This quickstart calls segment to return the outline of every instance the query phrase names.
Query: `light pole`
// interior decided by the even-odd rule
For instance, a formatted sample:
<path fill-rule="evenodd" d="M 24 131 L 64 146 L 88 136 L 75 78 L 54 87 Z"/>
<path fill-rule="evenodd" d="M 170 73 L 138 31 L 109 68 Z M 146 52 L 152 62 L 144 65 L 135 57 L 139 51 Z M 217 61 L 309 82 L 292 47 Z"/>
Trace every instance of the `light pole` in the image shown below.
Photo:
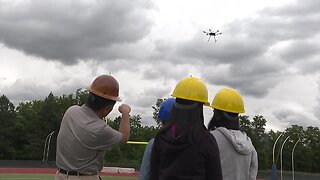
<path fill-rule="evenodd" d="M 300 137 L 296 142 L 292 150 L 292 157 L 291 155 L 292 161 L 292 179 L 294 180 L 294 153 L 296 146 L 300 140 Z"/>
<path fill-rule="evenodd" d="M 274 156 L 276 144 L 277 142 L 283 134 L 282 132 L 277 138 L 273 146 L 273 157 L 272 172 L 272 180 L 276 180 L 276 169 L 275 156 Z"/>
<path fill-rule="evenodd" d="M 51 133 L 47 135 L 45 142 L 43 156 L 43 161 L 47 161 L 48 159 L 50 145 L 50 141 L 52 136 L 54 132 L 53 130 Z"/>
<path fill-rule="evenodd" d="M 281 147 L 280 153 L 281 167 L 281 180 L 283 179 L 282 170 L 282 152 L 284 145 L 289 138 L 291 136 L 288 136 L 284 141 Z"/>

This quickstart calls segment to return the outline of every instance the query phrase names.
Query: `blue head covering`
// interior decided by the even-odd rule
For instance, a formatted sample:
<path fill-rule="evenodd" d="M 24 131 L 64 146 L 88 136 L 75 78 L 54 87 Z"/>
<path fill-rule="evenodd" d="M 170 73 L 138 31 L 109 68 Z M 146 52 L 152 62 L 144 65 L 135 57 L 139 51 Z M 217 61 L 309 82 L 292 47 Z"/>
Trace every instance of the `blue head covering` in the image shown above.
<path fill-rule="evenodd" d="M 168 98 L 167 100 L 163 101 L 160 107 L 158 117 L 160 120 L 161 121 L 166 121 L 168 120 L 173 106 L 175 102 L 175 98 Z"/>

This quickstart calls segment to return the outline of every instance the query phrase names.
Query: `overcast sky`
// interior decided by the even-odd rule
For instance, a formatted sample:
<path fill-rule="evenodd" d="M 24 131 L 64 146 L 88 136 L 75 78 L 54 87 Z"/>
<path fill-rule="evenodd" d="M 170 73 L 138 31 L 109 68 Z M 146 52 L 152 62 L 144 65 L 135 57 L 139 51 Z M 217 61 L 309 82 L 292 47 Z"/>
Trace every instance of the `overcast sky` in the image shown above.
<path fill-rule="evenodd" d="M 217 91 L 224 87 L 230 87 L 239 91 L 244 98 L 246 113 L 251 118 L 256 115 L 263 115 L 267 120 L 267 129 L 282 130 L 293 124 L 320 127 L 320 5 L 320 1 L 310 0 L 226 0 L 222 1 L 210 0 L 138 0 L 132 1 L 120 0 L 0 0 L 0 94 L 4 94 L 16 105 L 20 102 L 43 99 L 51 92 L 56 96 L 73 93 L 79 88 L 87 88 L 96 76 L 109 73 L 118 79 L 121 88 L 120 95 L 125 102 L 131 106 L 133 115 L 141 114 L 143 124 L 154 125 L 152 117 L 152 107 L 158 98 L 168 98 L 179 80 L 191 75 L 200 78 L 206 83 L 209 90 L 209 102 Z M 223 34 L 208 42 L 208 37 L 201 31 L 220 30 Z M 205 118 L 208 122 L 212 115 L 211 108 L 205 108 Z M 118 116 L 118 111 L 114 110 L 110 116 Z"/>

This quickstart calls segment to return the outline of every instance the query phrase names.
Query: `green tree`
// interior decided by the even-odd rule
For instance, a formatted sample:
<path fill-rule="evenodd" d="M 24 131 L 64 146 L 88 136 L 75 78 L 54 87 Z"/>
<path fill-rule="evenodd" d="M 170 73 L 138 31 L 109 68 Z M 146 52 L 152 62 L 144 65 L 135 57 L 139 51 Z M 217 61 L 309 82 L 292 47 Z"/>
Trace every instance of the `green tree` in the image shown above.
<path fill-rule="evenodd" d="M 78 103 L 83 104 L 84 100 L 86 96 L 86 93 L 78 90 L 75 97 L 73 94 L 67 95 L 63 95 L 59 97 L 55 96 L 51 93 L 43 100 L 38 100 L 24 103 L 20 103 L 17 109 L 17 113 L 16 124 L 19 129 L 19 133 L 22 138 L 20 140 L 20 145 L 17 144 L 17 155 L 19 159 L 25 159 L 40 160 L 43 156 L 44 146 L 46 138 L 50 133 L 54 131 L 54 133 L 51 139 L 50 146 L 49 160 L 55 160 L 56 141 L 56 137 L 58 132 L 60 128 L 60 124 L 63 116 L 65 112 L 70 106 L 78 104 Z"/>
<path fill-rule="evenodd" d="M 158 126 L 159 127 L 160 127 L 160 123 L 161 125 L 159 118 L 158 118 L 160 106 L 161 106 L 162 102 L 166 100 L 167 99 L 157 99 L 156 103 L 153 107 L 152 105 L 153 113 L 153 118 L 156 122 Z"/>
<path fill-rule="evenodd" d="M 42 105 L 42 101 L 31 101 L 33 102 L 20 103 L 18 107 L 17 108 L 17 116 L 16 121 L 17 125 L 20 130 L 18 131 L 20 135 L 22 138 L 23 145 L 21 145 L 21 147 L 17 149 L 17 158 L 20 159 L 33 159 L 34 157 L 32 142 L 34 137 L 36 137 L 32 134 L 40 128 L 37 125 L 38 110 Z"/>
<path fill-rule="evenodd" d="M 304 137 L 304 141 L 300 144 L 303 144 L 299 147 L 303 147 L 300 154 L 302 155 L 301 160 L 297 162 L 301 166 L 298 166 L 302 168 L 306 166 L 306 163 L 308 163 L 308 165 L 309 169 L 303 169 L 305 172 L 306 170 L 309 172 L 320 172 L 320 163 L 319 165 L 320 159 L 320 131 L 318 127 L 308 127 L 305 132 Z"/>
<path fill-rule="evenodd" d="M 139 166 L 145 149 L 145 145 L 129 144 L 122 144 L 112 148 L 112 150 L 106 154 L 106 160 L 107 164 L 120 164 L 125 166 L 128 165 L 136 167 L 138 167 Z M 156 130 L 157 129 L 152 126 L 142 126 L 141 123 L 141 116 L 139 115 L 134 115 L 130 117 L 130 141 L 143 141 L 147 142 L 154 137 Z M 108 123 L 111 127 L 117 130 L 119 129 L 119 127 L 121 116 L 117 117 L 113 120 L 109 120 Z"/>
<path fill-rule="evenodd" d="M 266 119 L 261 115 L 257 115 L 253 117 L 253 121 L 250 121 L 248 116 L 240 116 L 240 120 L 241 130 L 243 130 L 250 137 L 255 148 L 258 154 L 259 165 L 259 169 L 266 169 L 270 167 L 271 162 L 269 157 L 270 147 L 271 146 L 268 142 L 268 136 L 266 132 L 265 133 Z"/>
<path fill-rule="evenodd" d="M 21 102 L 16 108 L 4 94 L 0 98 L 0 122 L 2 127 L 0 129 L 0 159 L 41 160 L 43 154 L 44 142 L 47 136 L 50 132 L 55 131 L 55 136 L 52 137 L 49 160 L 55 160 L 55 142 L 56 136 L 60 128 L 60 123 L 65 112 L 71 105 L 80 105 L 84 104 L 88 96 L 88 92 L 79 88 L 75 94 L 64 95 L 57 97 L 51 93 L 43 100 L 35 100 L 28 102 Z M 285 145 L 283 151 L 283 170 L 291 170 L 291 155 L 293 146 L 298 139 L 301 139 L 296 147 L 294 156 L 295 160 L 295 171 L 314 172 L 320 173 L 320 131 L 318 127 L 312 127 L 304 128 L 298 125 L 292 125 L 285 130 L 284 134 L 277 144 L 275 153 L 276 161 L 279 157 L 280 146 L 285 138 L 290 135 L 290 138 Z M 261 115 L 258 115 L 249 120 L 249 116 L 240 116 L 240 120 L 241 130 L 246 132 L 251 139 L 258 153 L 259 163 L 259 169 L 270 169 L 272 162 L 272 151 L 273 145 L 276 139 L 282 132 L 270 130 L 268 133 L 265 128 L 267 120 Z M 107 154 L 106 161 L 110 163 L 118 163 L 118 165 L 129 165 L 132 167 L 138 167 L 140 163 L 146 145 L 138 145 L 124 144 L 115 146 Z M 153 138 L 160 125 L 158 118 L 159 108 L 164 99 L 158 99 L 154 106 L 152 106 L 153 112 L 153 117 L 158 125 L 157 127 L 149 126 L 141 126 L 141 115 L 134 115 L 130 117 L 130 141 L 148 141 Z M 109 118 L 108 123 L 113 129 L 119 130 L 120 116 L 112 120 Z M 278 168 L 281 161 L 277 160 Z"/>
<path fill-rule="evenodd" d="M 266 169 L 273 163 L 268 161 L 269 160 L 268 155 L 268 151 L 269 153 L 272 145 L 270 144 L 266 144 L 268 143 L 267 138 L 268 138 L 266 132 L 265 133 L 266 119 L 261 115 L 257 115 L 253 117 L 253 122 L 251 122 L 252 128 L 252 133 L 253 133 L 251 138 L 253 143 L 256 148 L 258 153 L 259 163 L 259 167 L 262 169 Z"/>
<path fill-rule="evenodd" d="M 249 119 L 249 116 L 245 116 L 247 115 L 243 116 L 240 116 L 240 129 L 245 132 L 246 132 L 246 133 L 250 138 L 252 135 L 252 128 L 251 123 Z"/>
<path fill-rule="evenodd" d="M 15 152 L 14 143 L 16 135 L 15 134 L 16 130 L 15 121 L 14 122 L 15 118 L 16 115 L 14 106 L 4 94 L 0 98 L 0 122 L 2 127 L 0 129 L 0 159 L 11 159 L 15 157 Z"/>
<path fill-rule="evenodd" d="M 295 125 L 292 125 L 292 126 L 285 129 L 284 134 L 279 144 L 281 144 L 282 145 L 285 138 L 289 136 L 290 136 L 286 143 L 284 144 L 283 149 L 283 169 L 286 170 L 291 170 L 292 166 L 291 159 L 292 150 L 294 145 L 298 139 L 303 137 L 304 131 L 302 126 Z M 296 154 L 300 152 L 300 148 L 298 145 L 294 153 Z M 296 158 L 296 163 L 297 161 L 299 162 L 300 160 Z M 303 142 L 303 139 L 302 140 Z"/>
<path fill-rule="evenodd" d="M 85 104 L 85 103 L 87 99 L 89 94 L 87 90 L 83 89 L 77 89 L 76 94 L 76 98 L 75 96 L 76 102 L 76 104 L 80 106 L 84 104 Z"/>

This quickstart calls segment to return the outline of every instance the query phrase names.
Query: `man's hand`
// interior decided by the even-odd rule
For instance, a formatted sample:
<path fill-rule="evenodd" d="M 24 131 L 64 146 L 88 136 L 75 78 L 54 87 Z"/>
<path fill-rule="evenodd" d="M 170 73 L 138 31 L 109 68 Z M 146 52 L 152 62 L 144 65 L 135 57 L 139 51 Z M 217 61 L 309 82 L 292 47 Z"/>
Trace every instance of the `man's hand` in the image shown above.
<path fill-rule="evenodd" d="M 122 104 L 121 107 L 120 105 L 118 109 L 121 114 L 129 114 L 131 111 L 131 107 L 126 104 Z"/>

